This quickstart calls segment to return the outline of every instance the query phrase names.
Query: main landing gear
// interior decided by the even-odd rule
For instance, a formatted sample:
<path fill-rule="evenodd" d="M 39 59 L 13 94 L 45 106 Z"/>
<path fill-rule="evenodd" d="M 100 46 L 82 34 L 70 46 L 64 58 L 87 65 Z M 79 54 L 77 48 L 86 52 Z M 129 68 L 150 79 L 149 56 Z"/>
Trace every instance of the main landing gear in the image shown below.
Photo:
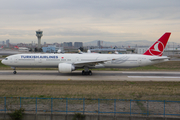
<path fill-rule="evenodd" d="M 88 67 L 84 67 L 84 70 L 82 71 L 82 75 L 92 75 L 91 69 L 90 71 Z"/>
<path fill-rule="evenodd" d="M 91 70 L 87 71 L 84 71 L 83 69 L 82 74 L 83 75 L 92 75 L 92 74 Z"/>

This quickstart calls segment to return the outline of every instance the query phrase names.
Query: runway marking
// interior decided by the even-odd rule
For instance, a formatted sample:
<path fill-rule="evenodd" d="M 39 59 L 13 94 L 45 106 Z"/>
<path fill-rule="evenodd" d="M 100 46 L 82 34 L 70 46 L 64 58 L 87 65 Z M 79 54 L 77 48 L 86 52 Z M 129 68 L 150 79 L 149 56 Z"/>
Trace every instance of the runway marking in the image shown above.
<path fill-rule="evenodd" d="M 157 74 L 161 74 L 163 73 L 170 74 L 180 74 L 180 72 L 170 72 L 172 71 L 168 72 L 163 72 L 159 71 L 155 72 L 150 71 L 146 72 L 142 71 L 143 72 L 121 72 L 124 73 L 136 73 L 147 74 L 145 73 L 151 74 L 155 74 L 153 73 Z"/>
<path fill-rule="evenodd" d="M 173 78 L 178 79 L 176 78 L 180 79 L 180 77 L 176 77 L 166 76 L 167 77 L 159 76 L 128 76 L 128 78 Z"/>

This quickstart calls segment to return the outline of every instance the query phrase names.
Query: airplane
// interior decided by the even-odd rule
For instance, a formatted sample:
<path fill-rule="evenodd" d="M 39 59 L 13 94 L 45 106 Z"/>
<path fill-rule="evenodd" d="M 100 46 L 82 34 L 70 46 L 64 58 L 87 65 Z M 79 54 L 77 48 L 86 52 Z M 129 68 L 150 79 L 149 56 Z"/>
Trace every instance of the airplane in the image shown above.
<path fill-rule="evenodd" d="M 90 52 L 92 51 L 88 49 L 87 52 L 82 52 L 79 48 L 78 50 L 78 54 L 98 54 L 100 53 L 96 53 Z"/>
<path fill-rule="evenodd" d="M 19 47 L 18 46 L 14 46 L 15 49 L 19 49 Z"/>
<path fill-rule="evenodd" d="M 118 54 L 120 53 L 115 50 L 114 54 Z"/>
<path fill-rule="evenodd" d="M 84 68 L 83 69 L 85 70 L 82 70 L 82 75 L 92 75 L 92 71 L 89 69 L 102 68 L 130 68 L 143 66 L 156 64 L 162 62 L 168 61 L 170 58 L 166 56 L 162 56 L 163 52 L 165 48 L 171 33 L 170 32 L 166 32 L 163 36 L 158 39 L 145 53 L 141 55 L 142 54 L 38 54 L 18 54 L 9 56 L 2 60 L 2 63 L 6 65 L 11 66 L 14 70 L 13 74 L 16 74 L 16 68 L 21 67 L 28 67 L 32 68 L 35 67 L 54 68 L 58 68 L 59 73 L 70 73 L 75 70 Z"/>

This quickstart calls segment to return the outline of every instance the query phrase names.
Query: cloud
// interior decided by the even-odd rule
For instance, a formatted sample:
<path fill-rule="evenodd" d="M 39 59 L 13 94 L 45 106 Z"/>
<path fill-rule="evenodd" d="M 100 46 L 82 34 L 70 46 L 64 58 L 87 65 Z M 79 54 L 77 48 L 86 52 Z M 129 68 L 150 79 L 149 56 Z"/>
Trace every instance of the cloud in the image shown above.
<path fill-rule="evenodd" d="M 167 31 L 171 31 L 175 33 L 172 37 L 174 41 L 178 41 L 178 32 L 180 29 L 180 0 L 174 0 L 171 1 L 167 0 L 150 0 L 135 0 L 137 1 L 129 0 L 100 0 L 44 0 L 37 0 L 39 1 L 31 0 L 15 0 L 1 0 L 0 7 L 0 14 L 1 18 L 0 25 L 0 41 L 11 38 L 13 41 L 18 42 L 22 41 L 22 39 L 27 39 L 30 41 L 36 40 L 35 35 L 35 30 L 41 29 L 45 32 L 43 38 L 48 41 L 55 41 L 59 40 L 70 41 L 68 40 L 77 41 L 81 40 L 88 41 L 97 39 L 106 40 L 116 41 L 123 40 L 129 40 L 138 39 L 142 40 L 146 39 L 149 40 L 153 40 L 157 37 Z"/>

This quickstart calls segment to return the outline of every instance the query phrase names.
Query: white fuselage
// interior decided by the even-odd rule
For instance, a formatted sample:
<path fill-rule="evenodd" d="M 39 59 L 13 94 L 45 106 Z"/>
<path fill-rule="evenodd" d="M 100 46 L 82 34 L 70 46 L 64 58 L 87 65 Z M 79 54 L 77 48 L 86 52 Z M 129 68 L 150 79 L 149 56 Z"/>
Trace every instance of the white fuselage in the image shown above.
<path fill-rule="evenodd" d="M 95 65 L 91 66 L 87 66 L 90 68 L 129 68 L 143 66 L 155 64 L 161 62 L 168 61 L 168 59 L 167 59 L 152 61 L 152 59 L 157 59 L 162 57 L 156 56 L 143 55 L 133 54 L 16 54 L 18 55 L 13 55 L 8 57 L 1 62 L 4 64 L 13 67 L 49 67 L 53 68 L 55 67 L 57 68 L 60 63 L 74 64 L 77 63 L 89 62 L 93 61 L 102 60 L 113 59 L 103 63 L 99 63 Z M 83 65 L 75 65 L 75 69 L 82 68 L 85 66 Z"/>

